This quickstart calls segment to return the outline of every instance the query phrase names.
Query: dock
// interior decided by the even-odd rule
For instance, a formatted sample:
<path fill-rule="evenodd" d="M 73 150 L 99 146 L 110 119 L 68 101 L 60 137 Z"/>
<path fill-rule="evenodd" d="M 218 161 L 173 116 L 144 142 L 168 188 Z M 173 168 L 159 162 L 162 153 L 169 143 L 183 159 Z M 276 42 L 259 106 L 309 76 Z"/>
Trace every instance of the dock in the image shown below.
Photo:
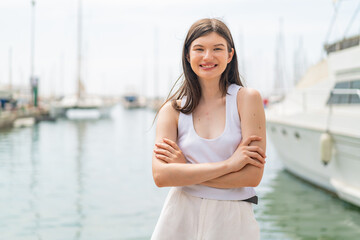
<path fill-rule="evenodd" d="M 25 107 L 17 109 L 11 110 L 6 110 L 0 111 L 0 129 L 10 128 L 13 127 L 15 121 L 26 118 L 34 118 L 36 122 L 45 118 L 43 117 L 48 115 L 48 110 L 44 109 L 37 108 L 31 107 L 33 108 L 23 108 Z"/>

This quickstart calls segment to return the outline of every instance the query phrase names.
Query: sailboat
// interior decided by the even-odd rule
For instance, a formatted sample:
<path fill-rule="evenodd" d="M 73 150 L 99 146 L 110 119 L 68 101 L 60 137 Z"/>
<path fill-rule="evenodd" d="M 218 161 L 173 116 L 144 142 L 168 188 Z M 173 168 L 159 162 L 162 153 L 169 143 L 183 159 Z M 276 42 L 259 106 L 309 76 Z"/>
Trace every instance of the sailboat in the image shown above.
<path fill-rule="evenodd" d="M 102 97 L 95 95 L 90 95 L 86 93 L 84 84 L 83 84 L 81 75 L 82 63 L 81 44 L 82 46 L 82 5 L 81 0 L 79 0 L 78 11 L 78 35 L 77 42 L 78 46 L 77 63 L 77 93 L 73 95 L 68 95 L 64 97 L 58 102 L 53 103 L 49 114 L 53 117 L 65 117 L 69 119 L 97 119 L 102 118 L 109 117 L 112 108 L 116 103 L 110 99 L 106 99 Z"/>

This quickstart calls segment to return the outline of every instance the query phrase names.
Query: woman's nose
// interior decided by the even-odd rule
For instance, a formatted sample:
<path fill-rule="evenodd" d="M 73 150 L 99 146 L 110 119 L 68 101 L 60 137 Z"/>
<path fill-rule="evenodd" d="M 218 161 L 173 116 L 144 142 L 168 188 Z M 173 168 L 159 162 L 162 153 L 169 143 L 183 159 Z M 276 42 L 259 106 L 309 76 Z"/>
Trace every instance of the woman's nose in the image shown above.
<path fill-rule="evenodd" d="M 206 50 L 204 53 L 203 59 L 204 57 L 205 61 L 207 59 L 211 59 L 213 57 L 212 52 L 211 50 Z"/>

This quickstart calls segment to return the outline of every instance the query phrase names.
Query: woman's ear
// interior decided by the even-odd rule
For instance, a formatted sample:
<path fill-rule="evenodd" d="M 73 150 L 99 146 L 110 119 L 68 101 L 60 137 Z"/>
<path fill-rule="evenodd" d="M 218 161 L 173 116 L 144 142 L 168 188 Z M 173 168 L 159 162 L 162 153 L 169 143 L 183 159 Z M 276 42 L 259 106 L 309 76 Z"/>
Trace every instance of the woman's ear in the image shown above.
<path fill-rule="evenodd" d="M 190 59 L 189 54 L 186 54 L 186 58 L 189 63 L 190 63 Z"/>
<path fill-rule="evenodd" d="M 234 48 L 231 48 L 231 52 L 229 52 L 227 64 L 228 62 L 229 64 L 232 60 L 234 53 Z"/>

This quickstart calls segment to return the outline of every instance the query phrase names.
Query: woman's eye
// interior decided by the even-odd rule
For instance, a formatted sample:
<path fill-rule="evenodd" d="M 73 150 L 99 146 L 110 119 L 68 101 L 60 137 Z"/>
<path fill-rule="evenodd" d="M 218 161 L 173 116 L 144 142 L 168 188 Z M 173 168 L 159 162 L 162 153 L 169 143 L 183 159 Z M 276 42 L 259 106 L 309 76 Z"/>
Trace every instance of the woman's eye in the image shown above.
<path fill-rule="evenodd" d="M 213 49 L 216 51 L 223 50 L 221 48 L 217 48 Z"/>
<path fill-rule="evenodd" d="M 203 49 L 195 49 L 195 51 L 203 51 Z"/>

